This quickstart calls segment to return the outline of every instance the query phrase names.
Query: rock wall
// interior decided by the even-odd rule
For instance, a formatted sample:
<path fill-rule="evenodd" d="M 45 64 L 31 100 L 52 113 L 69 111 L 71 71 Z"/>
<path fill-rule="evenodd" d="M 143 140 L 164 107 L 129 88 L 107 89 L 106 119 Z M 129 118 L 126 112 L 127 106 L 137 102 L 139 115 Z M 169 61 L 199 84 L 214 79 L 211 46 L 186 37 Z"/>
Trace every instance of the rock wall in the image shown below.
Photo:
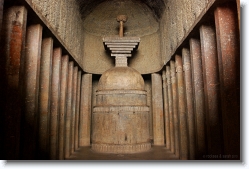
<path fill-rule="evenodd" d="M 116 21 L 116 17 L 121 14 L 124 14 L 128 16 L 128 20 L 124 25 L 124 36 L 129 37 L 136 36 L 142 38 L 137 51 L 131 58 L 128 58 L 128 65 L 138 71 L 142 74 L 145 74 L 160 70 L 163 65 L 161 61 L 160 46 L 160 40 L 159 23 L 156 17 L 149 7 L 145 4 L 138 1 L 132 0 L 109 0 L 101 3 L 97 6 L 94 9 L 84 20 L 83 24 L 84 30 L 84 50 L 83 65 L 86 71 L 97 74 L 101 74 L 105 71 L 114 66 L 114 58 L 111 58 L 110 54 L 105 51 L 102 38 L 106 36 L 118 36 L 119 27 L 119 23 Z"/>
<path fill-rule="evenodd" d="M 85 72 L 96 74 L 101 74 L 105 71 L 114 66 L 114 61 L 104 49 L 102 42 L 102 37 L 107 36 L 114 36 L 118 34 L 118 24 L 115 17 L 119 14 L 124 14 L 128 15 L 128 20 L 125 24 L 125 36 L 138 36 L 142 39 L 137 52 L 133 57 L 128 60 L 129 66 L 137 70 L 142 74 L 149 74 L 155 72 L 160 71 L 164 65 L 168 62 L 178 47 L 192 30 L 194 26 L 201 18 L 207 10 L 216 0 L 164 0 L 164 3 L 153 3 L 153 5 L 143 2 L 135 0 L 121 0 L 99 1 L 87 14 L 87 16 L 82 16 L 82 8 L 77 0 L 62 0 L 58 1 L 50 0 L 26 0 L 26 1 L 65 47 L 78 64 L 82 67 Z M 160 8 L 158 6 L 162 4 Z"/>
<path fill-rule="evenodd" d="M 210 7 L 217 0 L 165 0 L 166 5 L 166 9 L 164 13 L 160 22 L 161 41 L 161 45 L 163 62 L 164 64 L 169 61 L 171 57 L 175 52 L 178 47 L 184 40 L 192 30 L 195 25 L 201 18 Z"/>
<path fill-rule="evenodd" d="M 83 48 L 83 44 L 84 40 L 82 36 L 83 35 L 83 31 L 82 27 L 83 23 L 79 9 L 79 7 L 75 0 L 26 0 L 26 1 L 42 20 L 46 25 L 53 33 L 56 37 L 64 46 L 77 63 L 83 68 L 82 60 Z"/>

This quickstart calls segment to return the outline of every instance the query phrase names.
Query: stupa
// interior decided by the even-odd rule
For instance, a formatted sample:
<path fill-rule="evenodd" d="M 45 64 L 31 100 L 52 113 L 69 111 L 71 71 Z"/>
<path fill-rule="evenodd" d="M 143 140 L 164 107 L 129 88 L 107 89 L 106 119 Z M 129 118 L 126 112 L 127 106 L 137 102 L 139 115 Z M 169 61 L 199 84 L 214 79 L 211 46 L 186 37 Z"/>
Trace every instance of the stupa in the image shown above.
<path fill-rule="evenodd" d="M 150 150 L 151 146 L 149 135 L 149 108 L 147 105 L 147 94 L 144 87 L 144 80 L 140 73 L 127 65 L 127 57 L 131 57 L 133 52 L 139 47 L 140 37 L 123 37 L 123 23 L 127 21 L 127 16 L 123 15 L 119 15 L 116 20 L 120 23 L 119 37 L 104 37 L 103 41 L 105 49 L 111 51 L 111 56 L 115 57 L 115 67 L 112 68 L 103 73 L 99 81 L 98 85 L 96 105 L 93 109 L 92 122 L 92 150 L 103 153 L 133 153 L 144 152 Z"/>

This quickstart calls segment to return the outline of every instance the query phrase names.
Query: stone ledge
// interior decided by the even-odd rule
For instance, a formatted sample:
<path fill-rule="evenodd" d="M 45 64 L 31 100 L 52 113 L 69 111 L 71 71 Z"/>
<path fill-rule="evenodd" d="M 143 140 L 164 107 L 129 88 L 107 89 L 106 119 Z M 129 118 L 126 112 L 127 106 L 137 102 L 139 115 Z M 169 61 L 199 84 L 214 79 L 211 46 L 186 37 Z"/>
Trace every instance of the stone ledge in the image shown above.
<path fill-rule="evenodd" d="M 151 148 L 151 143 L 143 143 L 131 145 L 117 145 L 103 144 L 99 144 L 93 143 L 92 146 L 92 150 L 93 150 L 100 153 L 124 153 L 122 154 L 131 153 L 137 153 L 149 151 Z"/>
<path fill-rule="evenodd" d="M 141 94 L 146 95 L 147 92 L 146 91 L 136 90 L 100 90 L 102 91 L 98 91 L 97 90 L 96 95 L 100 95 L 115 94 Z"/>
<path fill-rule="evenodd" d="M 149 112 L 149 107 L 147 106 L 111 106 L 109 107 L 94 107 L 93 110 L 94 114 L 96 112 L 133 112 L 131 113 L 136 112 Z"/>

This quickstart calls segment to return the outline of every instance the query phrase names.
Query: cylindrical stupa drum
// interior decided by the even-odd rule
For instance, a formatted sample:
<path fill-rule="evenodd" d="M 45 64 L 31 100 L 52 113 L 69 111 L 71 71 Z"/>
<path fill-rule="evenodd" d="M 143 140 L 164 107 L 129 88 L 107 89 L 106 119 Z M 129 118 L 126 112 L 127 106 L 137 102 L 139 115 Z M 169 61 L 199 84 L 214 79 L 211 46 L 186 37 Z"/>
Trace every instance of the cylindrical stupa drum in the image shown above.
<path fill-rule="evenodd" d="M 151 147 L 149 136 L 149 108 L 146 104 L 146 92 L 144 89 L 144 81 L 139 72 L 132 68 L 128 67 L 115 67 L 108 70 L 101 76 L 98 86 L 96 107 L 93 108 L 92 125 L 92 149 L 95 151 L 105 153 L 134 153 L 148 151 Z"/>

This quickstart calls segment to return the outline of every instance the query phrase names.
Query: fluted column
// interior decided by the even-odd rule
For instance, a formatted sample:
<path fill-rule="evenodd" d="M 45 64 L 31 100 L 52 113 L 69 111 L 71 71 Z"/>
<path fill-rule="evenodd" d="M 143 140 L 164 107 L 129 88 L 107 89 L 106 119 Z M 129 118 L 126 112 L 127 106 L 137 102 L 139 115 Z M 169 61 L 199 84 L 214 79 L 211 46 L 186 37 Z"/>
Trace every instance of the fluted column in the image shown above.
<path fill-rule="evenodd" d="M 167 85 L 166 76 L 166 71 L 164 70 L 162 75 L 163 83 L 163 90 L 164 106 L 164 114 L 165 130 L 165 134 L 166 148 L 169 149 L 170 149 L 171 144 L 170 141 L 170 123 L 169 112 L 168 95 Z"/>
<path fill-rule="evenodd" d="M 189 158 L 188 136 L 187 115 L 186 108 L 186 103 L 184 83 L 183 73 L 182 58 L 181 56 L 177 55 L 175 57 L 176 73 L 177 85 L 178 93 L 177 91 L 178 97 L 178 106 L 179 122 L 179 126 L 180 144 L 180 159 L 183 160 L 188 160 Z"/>
<path fill-rule="evenodd" d="M 39 96 L 38 111 L 39 115 L 38 120 L 38 124 L 39 128 L 38 133 L 39 133 L 38 138 L 38 155 L 39 159 L 48 160 L 49 158 L 49 128 L 50 110 L 50 106 L 51 78 L 52 71 L 51 68 L 52 63 L 53 43 L 53 39 L 51 38 L 44 38 L 42 42 L 41 55 L 40 76 Z"/>
<path fill-rule="evenodd" d="M 42 31 L 42 26 L 38 24 L 34 25 L 30 25 L 27 29 L 26 44 L 26 48 L 24 60 L 24 73 L 23 96 L 23 109 L 22 116 L 23 114 L 22 129 L 22 148 L 21 159 L 34 159 L 35 155 L 36 139 L 37 128 L 38 106 L 38 95 L 39 81 L 40 61 L 41 53 Z"/>
<path fill-rule="evenodd" d="M 164 124 L 163 107 L 162 82 L 162 78 L 160 74 L 158 73 L 154 73 L 151 75 L 152 83 L 152 103 L 153 121 L 153 135 L 154 145 L 164 145 Z"/>

